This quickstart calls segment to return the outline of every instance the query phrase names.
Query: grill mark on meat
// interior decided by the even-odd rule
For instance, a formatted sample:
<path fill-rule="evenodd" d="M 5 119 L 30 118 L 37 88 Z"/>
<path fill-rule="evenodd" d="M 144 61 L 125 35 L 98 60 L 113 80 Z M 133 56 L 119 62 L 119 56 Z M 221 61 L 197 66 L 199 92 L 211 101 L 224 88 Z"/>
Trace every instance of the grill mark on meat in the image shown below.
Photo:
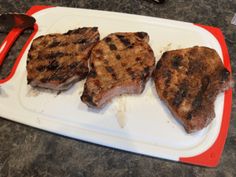
<path fill-rule="evenodd" d="M 99 27 L 92 27 L 92 29 L 90 29 L 94 32 L 97 32 L 98 28 Z"/>
<path fill-rule="evenodd" d="M 46 54 L 40 53 L 38 58 L 43 59 L 53 59 L 65 56 L 66 54 L 60 51 L 55 51 L 57 52 L 53 52 Z"/>
<path fill-rule="evenodd" d="M 116 35 L 117 37 L 121 42 L 121 44 L 122 42 L 124 46 L 128 47 L 132 45 L 129 40 L 124 37 L 126 36 L 120 35 Z"/>
<path fill-rule="evenodd" d="M 51 71 L 56 70 L 59 66 L 59 62 L 57 60 L 53 60 L 50 62 L 49 63 L 48 67 L 47 65 L 47 70 Z"/>
<path fill-rule="evenodd" d="M 103 50 L 99 49 L 96 49 L 95 53 L 98 55 L 103 55 Z"/>
<path fill-rule="evenodd" d="M 93 70 L 95 68 L 94 63 L 91 63 L 90 65 Z"/>
<path fill-rule="evenodd" d="M 181 64 L 182 59 L 183 58 L 179 56 L 175 56 L 174 58 L 173 56 L 172 63 L 173 68 L 178 69 Z"/>
<path fill-rule="evenodd" d="M 60 42 L 61 41 L 54 41 L 46 47 L 51 48 L 58 46 L 59 46 Z"/>
<path fill-rule="evenodd" d="M 104 60 L 104 64 L 109 64 L 109 61 L 105 59 Z"/>
<path fill-rule="evenodd" d="M 169 83 L 170 83 L 172 75 L 171 77 L 171 71 L 169 70 L 167 70 L 163 72 L 163 78 L 165 78 L 165 84 L 168 88 Z"/>
<path fill-rule="evenodd" d="M 186 120 L 191 120 L 192 118 L 192 112 L 190 112 L 192 111 L 188 112 L 186 118 L 188 119 Z"/>
<path fill-rule="evenodd" d="M 157 70 L 161 68 L 162 66 L 162 60 L 159 60 L 157 63 L 156 68 Z"/>
<path fill-rule="evenodd" d="M 186 80 L 185 80 L 180 84 L 179 89 L 176 94 L 173 100 L 172 104 L 177 107 L 179 107 L 179 106 L 187 95 L 188 89 L 188 85 Z"/>
<path fill-rule="evenodd" d="M 33 80 L 33 79 L 28 77 L 27 80 L 27 84 L 30 84 Z"/>
<path fill-rule="evenodd" d="M 73 63 L 69 64 L 69 68 L 72 69 L 77 67 L 79 63 L 80 62 L 71 62 Z"/>
<path fill-rule="evenodd" d="M 209 76 L 206 76 L 202 78 L 201 83 L 201 87 L 198 93 L 197 94 L 197 95 L 192 103 L 193 110 L 194 109 L 196 109 L 200 107 L 202 103 L 204 93 L 207 89 L 208 86 L 210 82 Z"/>
<path fill-rule="evenodd" d="M 91 70 L 89 73 L 88 77 L 90 77 L 94 78 L 98 75 L 97 74 L 95 70 Z"/>
<path fill-rule="evenodd" d="M 191 74 L 191 75 L 201 72 L 203 64 L 199 61 L 195 60 L 190 60 L 187 74 Z"/>
<path fill-rule="evenodd" d="M 109 66 L 106 66 L 105 69 L 110 73 L 114 72 L 113 68 Z"/>
<path fill-rule="evenodd" d="M 97 87 L 101 87 L 100 81 L 98 80 L 94 80 L 94 83 Z"/>
<path fill-rule="evenodd" d="M 84 44 L 88 42 L 87 39 L 79 39 L 75 41 L 73 41 L 73 44 Z"/>
<path fill-rule="evenodd" d="M 135 61 L 136 60 L 138 62 L 140 62 L 142 59 L 140 57 L 136 57 Z"/>
<path fill-rule="evenodd" d="M 147 33 L 143 32 L 136 32 L 135 34 L 138 38 L 143 39 L 147 36 Z"/>
<path fill-rule="evenodd" d="M 106 43 L 109 43 L 113 40 L 109 37 L 106 37 L 105 40 Z"/>
<path fill-rule="evenodd" d="M 117 77 L 115 72 L 113 68 L 109 66 L 106 66 L 105 69 L 110 73 L 113 78 L 113 79 L 117 80 Z"/>
<path fill-rule="evenodd" d="M 150 67 L 147 66 L 147 68 L 146 66 L 142 72 L 141 79 L 143 80 L 147 80 L 148 77 L 150 73 Z"/>
<path fill-rule="evenodd" d="M 121 59 L 121 56 L 118 54 L 116 54 L 116 59 L 119 60 Z"/>
<path fill-rule="evenodd" d="M 133 68 L 128 67 L 130 68 L 127 68 L 126 70 L 130 76 L 133 81 L 136 77 L 135 74 L 135 72 L 131 69 Z"/>
<path fill-rule="evenodd" d="M 36 69 L 37 71 L 42 72 L 46 70 L 46 66 L 44 65 L 39 65 L 41 66 L 37 66 Z"/>
<path fill-rule="evenodd" d="M 95 106 L 97 105 L 93 102 L 93 97 L 87 94 L 85 95 L 83 95 L 84 101 L 88 102 L 90 105 Z"/>
<path fill-rule="evenodd" d="M 79 28 L 75 30 L 70 30 L 66 33 L 64 34 L 66 35 L 77 34 L 81 34 L 86 32 L 89 30 L 86 28 Z"/>
<path fill-rule="evenodd" d="M 117 50 L 117 48 L 115 44 L 109 44 L 110 51 L 111 50 Z"/>
<path fill-rule="evenodd" d="M 45 77 L 39 80 L 43 83 L 44 83 L 48 82 L 49 78 L 48 78 Z"/>

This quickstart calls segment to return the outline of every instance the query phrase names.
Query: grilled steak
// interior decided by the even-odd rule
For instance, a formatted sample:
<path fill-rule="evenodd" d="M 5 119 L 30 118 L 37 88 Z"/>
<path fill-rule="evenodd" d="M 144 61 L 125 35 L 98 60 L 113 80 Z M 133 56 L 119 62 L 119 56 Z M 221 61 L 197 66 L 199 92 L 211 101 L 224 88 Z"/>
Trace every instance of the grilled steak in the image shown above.
<path fill-rule="evenodd" d="M 88 72 L 88 61 L 91 51 L 94 46 L 99 40 L 100 36 L 97 27 L 85 27 L 83 28 L 79 28 L 75 30 L 71 30 L 66 33 L 62 34 L 50 34 L 36 38 L 33 42 L 30 49 L 28 54 L 27 67 L 27 71 L 28 73 L 27 78 L 28 82 L 31 86 L 35 86 L 57 90 L 65 90 L 69 88 L 75 82 L 83 79 L 87 76 Z"/>
<path fill-rule="evenodd" d="M 83 94 L 80 99 L 90 107 L 100 108 L 104 106 L 109 101 L 114 97 L 124 94 L 140 94 L 144 89 L 145 85 L 147 81 L 150 77 L 153 70 L 155 66 L 155 58 L 153 52 L 151 48 L 148 44 L 149 38 L 148 34 L 144 32 L 138 32 L 134 33 L 113 33 L 109 35 L 99 42 L 92 50 L 90 63 L 91 69 L 88 75 L 84 88 Z"/>
<path fill-rule="evenodd" d="M 194 132 L 202 129 L 210 123 L 215 116 L 214 107 L 214 102 L 218 93 L 224 91 L 230 87 L 232 77 L 229 71 L 224 66 L 219 56 L 215 50 L 205 47 L 200 47 L 196 46 L 196 47 L 165 52 L 157 64 L 153 76 L 157 92 L 159 96 L 166 104 L 175 117 L 182 123 L 188 133 Z"/>

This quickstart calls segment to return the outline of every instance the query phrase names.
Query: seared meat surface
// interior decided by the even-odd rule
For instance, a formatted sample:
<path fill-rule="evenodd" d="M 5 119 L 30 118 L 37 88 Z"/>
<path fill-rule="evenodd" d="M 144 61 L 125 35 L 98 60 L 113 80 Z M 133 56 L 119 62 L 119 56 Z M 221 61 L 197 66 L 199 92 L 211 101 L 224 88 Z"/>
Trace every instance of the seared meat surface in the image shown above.
<path fill-rule="evenodd" d="M 232 78 L 230 73 L 224 66 L 219 56 L 215 50 L 205 47 L 200 47 L 196 46 L 196 47 L 177 50 L 169 51 L 165 52 L 157 63 L 156 68 L 153 74 L 153 77 L 158 95 L 166 104 L 175 117 L 182 123 L 188 133 L 194 132 L 202 129 L 208 125 L 212 121 L 215 116 L 214 108 L 214 104 L 217 94 L 229 88 L 231 83 Z"/>
<path fill-rule="evenodd" d="M 100 36 L 97 27 L 83 27 L 75 30 L 71 30 L 66 33 L 62 34 L 50 34 L 38 37 L 33 41 L 30 49 L 28 54 L 27 67 L 27 80 L 29 85 L 56 90 L 66 90 L 74 83 L 85 78 L 87 75 L 89 70 L 88 67 L 88 60 L 90 56 L 92 49 L 99 40 Z"/>
<path fill-rule="evenodd" d="M 130 33 L 113 33 L 109 35 L 99 42 L 93 49 L 91 55 L 90 65 L 91 69 L 89 73 L 84 87 L 84 91 L 81 97 L 82 101 L 90 107 L 100 108 L 107 104 L 111 99 L 117 96 L 124 94 L 140 94 L 144 90 L 146 82 L 150 77 L 153 70 L 155 66 L 155 58 L 152 50 L 148 43 L 149 37 L 147 33 L 143 32 Z"/>

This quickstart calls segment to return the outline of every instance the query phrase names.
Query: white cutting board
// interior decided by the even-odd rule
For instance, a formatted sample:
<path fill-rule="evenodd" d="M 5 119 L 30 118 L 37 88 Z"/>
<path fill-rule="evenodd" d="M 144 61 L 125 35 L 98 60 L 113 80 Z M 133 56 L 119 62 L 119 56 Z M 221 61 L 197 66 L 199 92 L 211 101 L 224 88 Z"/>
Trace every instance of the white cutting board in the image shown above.
<path fill-rule="evenodd" d="M 207 150 L 212 146 L 219 134 L 220 130 L 224 105 L 224 93 L 219 95 L 215 103 L 215 109 L 216 117 L 208 127 L 199 132 L 192 134 L 187 134 L 183 128 L 173 117 L 167 108 L 160 100 L 157 95 L 154 87 L 154 83 L 150 80 L 147 84 L 143 93 L 138 96 L 123 96 L 113 99 L 113 101 L 101 111 L 96 111 L 87 107 L 80 99 L 83 89 L 84 81 L 77 83 L 69 90 L 58 94 L 47 91 L 41 91 L 33 89 L 27 84 L 26 77 L 26 63 L 27 55 L 30 45 L 28 45 L 21 58 L 19 64 L 13 77 L 8 81 L 1 84 L 0 93 L 0 116 L 18 122 L 63 135 L 107 146 L 152 156 L 178 161 L 183 157 L 191 157 L 196 156 Z M 191 23 L 181 22 L 157 18 L 118 13 L 93 10 L 79 9 L 59 7 L 52 7 L 37 12 L 32 15 L 36 20 L 38 26 L 38 30 L 33 38 L 50 33 L 63 33 L 79 27 L 97 26 L 102 38 L 113 32 L 131 32 L 144 31 L 148 33 L 150 37 L 150 44 L 155 54 L 156 60 L 158 60 L 164 51 L 200 45 L 206 46 L 215 49 L 222 59 L 222 52 L 220 44 L 211 33 Z"/>

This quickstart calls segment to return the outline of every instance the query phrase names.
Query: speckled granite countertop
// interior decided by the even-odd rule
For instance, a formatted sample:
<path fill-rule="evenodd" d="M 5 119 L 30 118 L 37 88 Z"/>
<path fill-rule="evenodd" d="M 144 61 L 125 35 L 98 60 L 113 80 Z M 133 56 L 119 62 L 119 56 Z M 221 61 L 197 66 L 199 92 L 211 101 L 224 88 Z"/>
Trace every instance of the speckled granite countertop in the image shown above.
<path fill-rule="evenodd" d="M 224 177 L 236 177 L 236 122 L 235 118 L 236 114 L 236 96 L 234 91 L 230 126 L 228 136 L 221 160 L 220 165 L 216 168 L 207 168 L 178 163 L 168 161 L 134 154 L 104 147 L 84 142 L 66 138 L 16 123 L 0 118 L 0 177 L 43 176 L 83 177 L 94 176 L 105 177 L 120 176 L 124 177 L 135 176 L 146 176 L 150 177 L 163 176 L 196 176 L 207 177 L 211 176 Z M 73 0 L 69 1 L 63 0 L 58 1 L 52 0 L 48 1 L 38 0 L 35 2 L 31 0 L 24 0 L 18 1 L 10 0 L 6 1 L 0 0 L 0 13 L 9 12 L 24 12 L 32 6 L 41 4 L 48 5 L 75 7 L 105 10 L 159 17 L 191 22 L 220 27 L 225 35 L 231 60 L 234 78 L 236 80 L 236 26 L 231 25 L 230 22 L 236 10 L 236 0 L 210 0 L 206 1 L 192 0 L 177 0 L 179 1 L 168 0 L 164 5 L 158 5 L 149 0 L 119 0 L 115 1 L 99 0 Z M 6 76 L 15 58 L 23 44 L 29 34 L 24 33 L 19 39 L 14 46 L 0 70 L 0 78 Z M 1 42 L 6 34 L 0 33 L 0 40 Z"/>

